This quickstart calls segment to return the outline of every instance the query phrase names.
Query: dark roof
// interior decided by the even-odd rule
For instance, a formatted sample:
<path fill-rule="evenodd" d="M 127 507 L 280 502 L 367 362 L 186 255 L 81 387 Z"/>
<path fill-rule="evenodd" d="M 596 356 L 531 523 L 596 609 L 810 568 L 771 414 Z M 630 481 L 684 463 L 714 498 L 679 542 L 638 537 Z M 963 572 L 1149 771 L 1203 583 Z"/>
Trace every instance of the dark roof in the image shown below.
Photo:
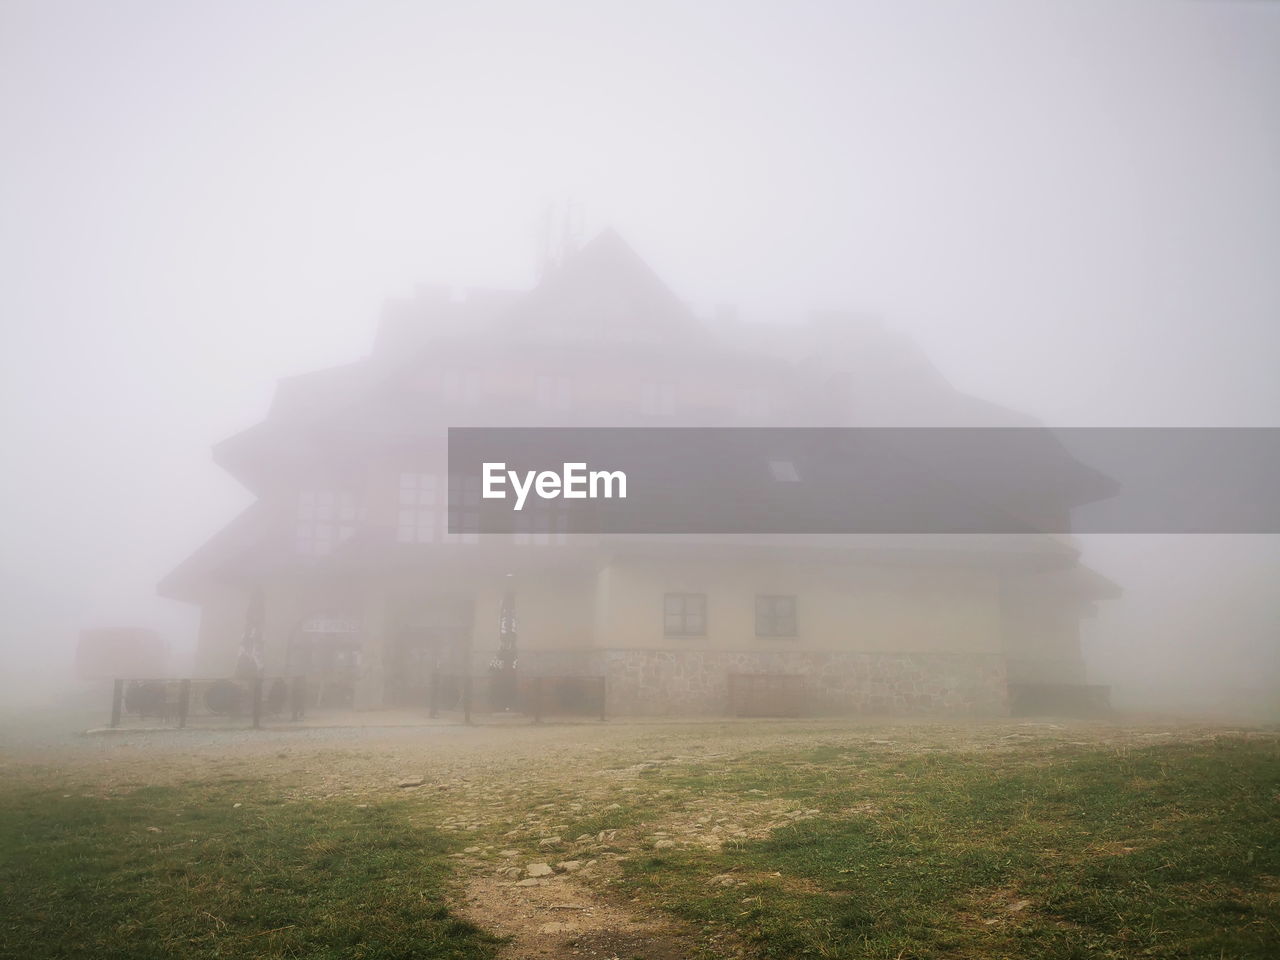
<path fill-rule="evenodd" d="M 223 569 L 245 553 L 261 544 L 267 531 L 262 503 L 254 503 L 244 510 L 163 578 L 157 588 L 159 595 L 172 599 L 198 602 L 200 585 L 217 578 Z"/>
<path fill-rule="evenodd" d="M 538 330 L 579 326 L 634 329 L 668 337 L 674 330 L 687 333 L 697 328 L 697 322 L 691 313 L 644 260 L 612 229 L 604 231 L 557 267 L 552 268 L 535 288 L 513 305 L 506 319 L 507 323 Z"/>
<path fill-rule="evenodd" d="M 665 345 L 678 341 L 680 360 L 706 371 L 735 364 L 765 376 L 770 368 L 789 371 L 798 389 L 789 410 L 798 423 L 838 406 L 840 413 L 828 425 L 885 426 L 1033 426 L 1033 419 L 956 390 L 909 337 L 889 330 L 874 319 L 824 315 L 803 324 L 758 324 L 699 320 L 620 236 L 608 229 L 548 273 L 528 292 L 485 291 L 457 302 L 438 289 L 388 308 L 371 358 L 280 381 L 266 419 L 214 446 L 214 460 L 252 489 L 261 489 L 291 463 L 303 464 L 329 447 L 329 437 L 409 438 L 422 433 L 424 396 L 414 397 L 399 386 L 425 366 L 455 364 L 467 357 L 482 363 L 493 354 L 493 344 L 507 342 L 525 358 L 608 349 L 624 352 L 635 364 L 663 372 L 671 369 L 672 353 Z M 255 547 L 258 524 L 255 508 L 249 508 L 161 583 L 161 592 L 173 596 L 234 553 Z M 1090 492 L 1101 489 L 1096 473 L 1061 471 L 1065 450 L 1046 450 L 1046 475 L 1071 476 Z"/>

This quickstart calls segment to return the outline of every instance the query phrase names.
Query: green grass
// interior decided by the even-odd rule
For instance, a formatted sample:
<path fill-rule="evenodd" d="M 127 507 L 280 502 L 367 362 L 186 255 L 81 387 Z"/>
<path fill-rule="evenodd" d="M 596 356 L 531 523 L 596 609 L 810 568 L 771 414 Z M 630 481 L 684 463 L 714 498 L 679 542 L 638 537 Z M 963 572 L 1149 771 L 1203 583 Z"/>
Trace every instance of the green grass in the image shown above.
<path fill-rule="evenodd" d="M 469 960 L 492 957 L 495 941 L 451 915 L 444 902 L 449 883 L 446 842 L 434 832 L 409 824 L 405 805 L 392 803 L 364 809 L 343 801 L 283 802 L 265 782 L 223 780 L 174 788 L 141 788 L 120 796 L 82 795 L 64 787 L 9 785 L 0 798 L 0 956 L 25 958 L 270 958 L 453 958 Z"/>
<path fill-rule="evenodd" d="M 445 901 L 457 881 L 449 867 L 490 871 L 509 862 L 495 851 L 515 846 L 530 860 L 623 856 L 619 883 L 609 870 L 593 874 L 592 889 L 638 914 L 663 911 L 681 919 L 712 956 L 725 942 L 738 942 L 765 958 L 1239 958 L 1280 958 L 1280 747 L 1275 739 L 1235 737 L 1135 748 L 1016 734 L 997 749 L 867 741 L 865 734 L 819 731 L 760 752 L 664 762 L 635 777 L 584 777 L 566 758 L 565 783 L 534 758 L 524 772 L 473 775 L 465 791 L 375 791 L 366 809 L 343 797 L 302 800 L 284 768 L 267 779 L 212 778 L 170 787 L 66 785 L 67 774 L 34 771 L 0 785 L 0 957 L 163 958 L 489 958 L 499 943 L 451 914 Z M 754 840 L 730 840 L 715 852 L 696 845 L 719 823 L 776 824 L 787 808 L 817 811 Z M 653 749 L 642 741 L 617 758 L 621 766 Z M 676 848 L 655 850 L 656 830 L 678 838 Z M 537 840 L 552 832 L 565 840 L 545 853 Z M 619 831 L 604 841 L 571 842 L 602 830 Z M 479 845 L 469 861 L 448 856 Z"/>
<path fill-rule="evenodd" d="M 640 855 L 626 864 L 625 886 L 643 901 L 710 929 L 730 927 L 767 957 L 1039 957 L 1280 958 L 1280 759 L 1274 742 L 1233 741 L 1127 750 L 1062 748 L 987 754 L 933 753 L 898 756 L 882 751 L 820 748 L 802 756 L 748 758 L 713 776 L 665 776 L 663 786 L 740 796 L 750 788 L 797 800 L 821 814 L 775 831 L 768 839 L 740 843 L 716 852 L 689 850 Z"/>

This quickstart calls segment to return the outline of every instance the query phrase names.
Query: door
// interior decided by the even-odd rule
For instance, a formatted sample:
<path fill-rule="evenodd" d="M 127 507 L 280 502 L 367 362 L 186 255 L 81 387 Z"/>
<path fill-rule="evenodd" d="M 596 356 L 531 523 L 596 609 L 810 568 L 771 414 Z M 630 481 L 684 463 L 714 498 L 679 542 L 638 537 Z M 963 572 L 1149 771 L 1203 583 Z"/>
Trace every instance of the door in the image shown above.
<path fill-rule="evenodd" d="M 450 709 L 454 698 L 450 694 L 465 671 L 471 636 L 472 602 L 469 596 L 444 595 L 427 597 L 408 604 L 403 609 L 392 638 L 387 665 L 387 701 L 391 706 L 426 707 L 430 705 L 433 682 L 439 682 L 440 709 Z"/>

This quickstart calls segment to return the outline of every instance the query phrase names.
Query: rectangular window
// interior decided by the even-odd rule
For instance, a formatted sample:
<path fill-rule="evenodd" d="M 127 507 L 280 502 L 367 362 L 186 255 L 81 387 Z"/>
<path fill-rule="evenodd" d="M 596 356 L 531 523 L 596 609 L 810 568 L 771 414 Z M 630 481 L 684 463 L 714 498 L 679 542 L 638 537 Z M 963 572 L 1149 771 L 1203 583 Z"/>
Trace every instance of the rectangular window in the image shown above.
<path fill-rule="evenodd" d="M 770 475 L 775 482 L 797 482 L 801 480 L 799 473 L 792 460 L 776 459 L 770 459 L 769 464 Z"/>
<path fill-rule="evenodd" d="M 480 481 L 478 477 L 464 477 L 460 475 L 452 475 L 449 480 L 448 497 L 448 526 L 444 532 L 444 542 L 471 544 L 478 543 L 480 515 Z M 456 531 L 451 533 L 450 528 Z"/>
<path fill-rule="evenodd" d="M 689 593 L 666 593 L 664 597 L 664 635 L 668 637 L 681 637 L 702 636 L 706 635 L 706 595 Z"/>
<path fill-rule="evenodd" d="M 793 637 L 797 635 L 796 618 L 796 598 L 792 595 L 756 595 L 756 635 L 762 637 Z"/>
<path fill-rule="evenodd" d="M 304 490 L 299 492 L 296 535 L 296 546 L 300 554 L 311 556 L 325 556 L 330 554 L 336 544 L 346 540 L 354 534 L 357 521 L 356 497 L 351 492 L 335 492 L 331 490 Z"/>
<path fill-rule="evenodd" d="M 434 542 L 438 508 L 436 477 L 432 474 L 402 473 L 400 477 L 398 522 L 397 527 L 397 540 L 402 543 L 419 543 Z"/>
<path fill-rule="evenodd" d="M 565 545 L 568 541 L 568 513 L 562 506 L 550 503 L 539 503 L 529 506 L 515 517 L 514 543 L 518 545 Z"/>

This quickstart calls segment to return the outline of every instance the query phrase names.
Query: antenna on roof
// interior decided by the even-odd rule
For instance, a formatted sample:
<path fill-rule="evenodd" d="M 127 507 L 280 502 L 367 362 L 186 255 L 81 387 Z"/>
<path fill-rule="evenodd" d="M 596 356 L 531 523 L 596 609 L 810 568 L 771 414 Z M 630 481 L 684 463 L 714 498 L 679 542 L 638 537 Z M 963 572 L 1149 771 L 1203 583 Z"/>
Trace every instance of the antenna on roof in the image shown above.
<path fill-rule="evenodd" d="M 562 251 L 562 258 L 566 258 L 577 252 L 582 242 L 584 207 L 582 203 L 575 202 L 572 198 L 567 198 L 565 202 L 563 222 Z"/>
<path fill-rule="evenodd" d="M 542 215 L 539 230 L 537 271 L 540 280 L 561 265 L 580 248 L 582 241 L 584 214 L 584 205 L 569 198 L 562 201 L 549 201 Z"/>

